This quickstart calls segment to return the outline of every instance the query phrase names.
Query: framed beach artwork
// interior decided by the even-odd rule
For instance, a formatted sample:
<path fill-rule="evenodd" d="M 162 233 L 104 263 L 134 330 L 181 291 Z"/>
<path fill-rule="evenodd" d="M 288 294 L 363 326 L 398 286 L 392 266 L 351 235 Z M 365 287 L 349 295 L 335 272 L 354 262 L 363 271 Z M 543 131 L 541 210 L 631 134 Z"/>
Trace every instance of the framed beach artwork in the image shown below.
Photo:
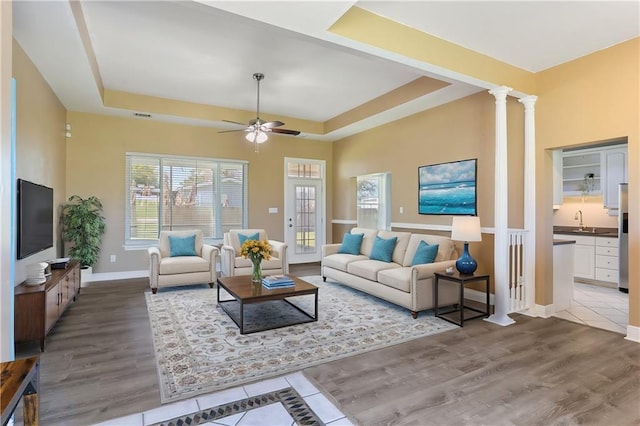
<path fill-rule="evenodd" d="M 477 192 L 476 187 L 477 165 L 477 159 L 466 160 L 422 166 L 418 167 L 419 177 L 419 195 L 418 210 L 419 214 L 440 215 L 477 215 Z"/>

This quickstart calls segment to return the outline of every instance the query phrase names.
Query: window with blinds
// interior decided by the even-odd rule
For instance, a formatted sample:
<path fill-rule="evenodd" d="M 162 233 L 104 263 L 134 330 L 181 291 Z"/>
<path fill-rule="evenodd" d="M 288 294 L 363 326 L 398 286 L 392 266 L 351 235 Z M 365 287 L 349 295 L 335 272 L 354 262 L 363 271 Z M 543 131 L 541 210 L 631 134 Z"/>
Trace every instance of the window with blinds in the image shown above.
<path fill-rule="evenodd" d="M 206 239 L 222 239 L 224 233 L 230 229 L 246 227 L 247 219 L 247 162 L 214 159 L 127 153 L 126 158 L 126 168 L 127 196 L 125 224 L 125 238 L 128 245 L 144 244 L 151 240 L 157 240 L 161 230 L 201 229 Z"/>

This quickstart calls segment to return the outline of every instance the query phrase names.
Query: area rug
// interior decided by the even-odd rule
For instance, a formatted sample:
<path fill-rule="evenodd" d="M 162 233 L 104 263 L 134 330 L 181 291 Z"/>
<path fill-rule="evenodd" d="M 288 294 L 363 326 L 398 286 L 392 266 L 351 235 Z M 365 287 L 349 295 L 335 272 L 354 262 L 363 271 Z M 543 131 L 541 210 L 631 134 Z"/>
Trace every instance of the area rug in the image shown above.
<path fill-rule="evenodd" d="M 307 367 L 453 329 L 457 326 L 432 316 L 431 311 L 421 312 L 417 319 L 413 319 L 408 310 L 329 280 L 325 284 L 320 276 L 302 278 L 319 287 L 319 321 L 250 334 L 241 335 L 237 326 L 217 305 L 216 289 L 201 288 L 145 294 L 152 331 L 159 377 L 162 404 L 300 370 Z M 277 305 L 255 305 L 244 316 L 250 323 L 276 321 L 289 314 L 281 315 Z M 290 300 L 308 312 L 313 312 L 313 296 L 300 296 Z M 223 300 L 228 297 L 223 290 L 220 295 Z"/>

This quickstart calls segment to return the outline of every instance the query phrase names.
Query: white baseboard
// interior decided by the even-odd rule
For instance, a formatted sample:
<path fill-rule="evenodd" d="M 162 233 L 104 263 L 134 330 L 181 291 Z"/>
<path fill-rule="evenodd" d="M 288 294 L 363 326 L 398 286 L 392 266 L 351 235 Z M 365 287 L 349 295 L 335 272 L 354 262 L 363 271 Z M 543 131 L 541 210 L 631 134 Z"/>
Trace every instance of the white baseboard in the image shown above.
<path fill-rule="evenodd" d="M 531 316 L 546 318 L 550 318 L 556 311 L 554 306 L 553 304 L 549 305 L 540 305 L 536 304 L 529 310 Z"/>
<path fill-rule="evenodd" d="M 464 297 L 467 299 L 482 303 L 486 303 L 486 293 L 481 291 L 475 290 L 476 289 L 464 288 Z M 495 305 L 494 300 L 494 294 L 490 294 L 490 305 Z"/>
<path fill-rule="evenodd" d="M 627 334 L 625 338 L 627 340 L 629 340 L 635 342 L 640 343 L 640 327 L 639 327 L 628 325 L 627 328 Z"/>
<path fill-rule="evenodd" d="M 86 274 L 86 280 L 84 275 L 82 277 L 82 283 L 107 281 L 127 279 L 136 278 L 142 278 L 149 277 L 149 270 L 138 270 L 136 271 L 126 271 L 116 272 L 98 273 Z"/>

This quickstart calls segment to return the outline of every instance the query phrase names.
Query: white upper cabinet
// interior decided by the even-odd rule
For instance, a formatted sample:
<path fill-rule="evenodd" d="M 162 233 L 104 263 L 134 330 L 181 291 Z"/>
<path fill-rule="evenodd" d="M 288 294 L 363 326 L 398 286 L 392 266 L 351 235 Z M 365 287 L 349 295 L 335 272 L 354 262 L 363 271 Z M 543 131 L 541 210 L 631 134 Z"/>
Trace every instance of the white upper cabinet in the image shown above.
<path fill-rule="evenodd" d="M 603 193 L 603 203 L 605 208 L 612 209 L 618 209 L 618 185 L 627 181 L 628 172 L 627 171 L 627 148 L 626 147 L 607 150 L 603 151 L 603 174 L 604 178 Z"/>
<path fill-rule="evenodd" d="M 587 149 L 582 150 L 564 152 L 562 166 L 563 180 L 562 178 L 564 196 L 598 195 L 601 194 L 601 150 Z"/>
<path fill-rule="evenodd" d="M 589 148 L 564 151 L 562 155 L 562 196 L 576 196 L 603 195 L 603 207 L 615 211 L 618 207 L 618 187 L 619 183 L 627 182 L 627 144 L 621 144 L 595 148 Z M 554 188 L 554 204 L 559 204 L 555 194 L 556 188 Z M 554 170 L 557 164 L 554 160 Z"/>

